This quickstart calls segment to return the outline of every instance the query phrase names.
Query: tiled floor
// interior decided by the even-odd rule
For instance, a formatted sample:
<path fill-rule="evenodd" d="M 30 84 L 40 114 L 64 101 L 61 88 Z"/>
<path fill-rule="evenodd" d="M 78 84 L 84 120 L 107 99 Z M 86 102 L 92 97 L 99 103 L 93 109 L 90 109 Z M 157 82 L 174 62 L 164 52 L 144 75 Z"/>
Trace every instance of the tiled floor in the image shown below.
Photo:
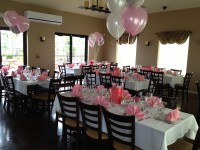
<path fill-rule="evenodd" d="M 2 104 L 0 106 L 0 150 L 57 150 L 61 149 L 61 135 L 62 127 L 60 123 L 59 128 L 57 132 L 55 130 L 55 120 L 53 120 L 49 122 L 45 116 L 46 115 L 37 114 L 25 115 L 19 114 L 15 117 L 11 115 L 7 115 L 4 108 Z M 189 102 L 186 106 L 186 111 L 189 113 L 195 114 L 197 110 L 198 104 L 198 99 L 197 95 L 192 95 L 190 94 Z M 71 146 L 70 146 L 69 150 L 73 150 L 73 142 L 69 142 Z M 90 145 L 88 149 L 96 149 L 95 145 Z M 180 100 L 179 103 L 180 105 Z"/>

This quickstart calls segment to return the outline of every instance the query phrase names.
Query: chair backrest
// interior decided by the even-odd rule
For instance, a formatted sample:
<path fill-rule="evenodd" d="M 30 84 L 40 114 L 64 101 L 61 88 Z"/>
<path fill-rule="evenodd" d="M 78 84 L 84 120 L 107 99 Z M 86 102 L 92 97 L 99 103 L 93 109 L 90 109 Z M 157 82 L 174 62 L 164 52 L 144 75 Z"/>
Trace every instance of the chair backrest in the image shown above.
<path fill-rule="evenodd" d="M 113 63 L 113 65 L 111 62 L 110 66 L 110 70 L 114 70 L 114 68 L 115 68 L 119 65 L 117 63 Z"/>
<path fill-rule="evenodd" d="M 130 67 L 129 72 L 132 72 L 136 73 L 137 72 L 137 68 L 131 68 Z"/>
<path fill-rule="evenodd" d="M 154 94 L 154 95 L 158 94 L 158 89 L 156 89 L 158 86 L 159 80 L 154 78 L 150 78 L 148 88 L 148 92 L 150 92 Z"/>
<path fill-rule="evenodd" d="M 8 94 L 14 95 L 12 96 L 15 97 L 16 96 L 15 89 L 14 81 L 12 76 L 4 76 L 3 79 L 4 77 L 4 81 L 6 88 L 5 89 L 7 90 Z"/>
<path fill-rule="evenodd" d="M 198 110 L 196 115 L 196 119 L 199 125 L 200 121 L 200 80 L 198 80 L 197 82 L 196 80 L 196 84 L 198 95 Z"/>
<path fill-rule="evenodd" d="M 107 69 L 107 65 L 101 65 L 101 69 L 106 70 Z"/>
<path fill-rule="evenodd" d="M 60 72 L 58 71 L 54 71 L 53 76 L 54 79 L 59 79 L 60 77 Z"/>
<path fill-rule="evenodd" d="M 86 78 L 87 86 L 90 88 L 94 88 L 92 87 L 96 86 L 96 72 L 87 72 L 86 74 Z"/>
<path fill-rule="evenodd" d="M 112 80 L 111 78 L 111 74 L 109 73 L 99 73 L 100 84 L 105 86 L 107 88 L 111 87 L 112 83 L 111 79 Z"/>
<path fill-rule="evenodd" d="M 123 67 L 122 71 L 125 72 L 129 72 L 130 68 L 130 65 L 126 65 L 128 66 L 123 66 Z"/>
<path fill-rule="evenodd" d="M 189 89 L 189 85 L 193 74 L 193 72 L 189 73 L 186 73 L 185 78 L 184 76 L 183 88 L 187 90 Z"/>
<path fill-rule="evenodd" d="M 102 136 L 101 135 L 102 131 L 101 133 L 101 129 L 102 123 L 101 118 L 102 120 L 100 105 L 92 105 L 81 102 L 80 101 L 80 106 L 83 122 L 84 127 L 85 131 L 88 129 L 92 129 L 98 132 L 98 139 L 101 139 Z"/>
<path fill-rule="evenodd" d="M 115 83 L 120 86 L 122 85 L 122 82 L 124 84 L 124 77 L 120 76 L 112 76 L 111 74 L 111 79 L 112 83 Z M 124 85 L 122 86 L 124 87 Z"/>
<path fill-rule="evenodd" d="M 166 96 L 162 96 L 162 101 L 164 102 L 165 106 L 166 107 L 172 109 L 176 109 L 177 107 L 178 98 Z M 181 109 L 182 111 L 182 108 Z"/>
<path fill-rule="evenodd" d="M 112 142 L 115 141 L 119 142 L 120 143 L 125 144 L 130 146 L 132 150 L 134 150 L 135 144 L 135 116 L 127 116 L 117 115 L 112 113 L 108 111 L 104 108 L 102 106 L 102 111 L 106 122 L 109 138 Z"/>
<path fill-rule="evenodd" d="M 92 69 L 93 72 L 95 69 L 99 69 L 99 66 L 97 65 L 92 65 L 90 66 Z"/>
<path fill-rule="evenodd" d="M 152 76 L 152 72 L 153 71 L 149 70 L 140 69 L 140 72 L 145 74 L 146 78 L 150 79 Z"/>
<path fill-rule="evenodd" d="M 61 74 L 61 76 L 66 76 L 66 69 L 65 65 L 58 65 L 59 70 Z"/>
<path fill-rule="evenodd" d="M 76 121 L 76 127 L 79 127 L 79 99 L 76 97 L 70 97 L 64 96 L 59 93 L 57 93 L 57 94 L 61 108 L 62 114 L 65 120 L 66 119 L 72 119 Z"/>
<path fill-rule="evenodd" d="M 158 83 L 161 85 L 163 85 L 163 80 L 164 72 L 160 72 L 152 71 L 152 76 L 154 79 L 158 79 L 160 81 Z"/>
<path fill-rule="evenodd" d="M 49 87 L 48 94 L 48 100 L 49 100 L 53 97 L 50 95 L 54 95 L 55 98 L 56 93 L 56 89 L 57 91 L 56 86 L 56 85 L 61 83 L 61 79 L 52 79 L 54 78 L 50 79 Z"/>
<path fill-rule="evenodd" d="M 85 76 L 88 72 L 92 72 L 92 70 L 91 66 L 82 66 L 82 70 L 81 74 Z"/>
<path fill-rule="evenodd" d="M 181 76 L 182 70 L 174 69 L 169 69 L 172 71 L 177 74 L 180 74 Z"/>

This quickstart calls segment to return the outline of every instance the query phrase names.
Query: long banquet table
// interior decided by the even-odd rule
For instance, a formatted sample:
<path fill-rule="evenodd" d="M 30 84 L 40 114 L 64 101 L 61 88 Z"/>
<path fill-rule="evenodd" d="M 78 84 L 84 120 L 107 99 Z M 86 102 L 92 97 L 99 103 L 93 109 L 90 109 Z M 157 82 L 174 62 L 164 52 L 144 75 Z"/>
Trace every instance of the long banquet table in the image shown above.
<path fill-rule="evenodd" d="M 162 120 L 158 120 L 153 117 L 149 117 L 145 119 L 141 120 L 136 120 L 135 125 L 135 145 L 145 150 L 168 150 L 167 146 L 175 142 L 179 138 L 186 136 L 191 139 L 194 139 L 197 131 L 198 130 L 198 126 L 194 116 L 191 114 L 181 112 L 181 120 L 172 123 L 168 123 Z M 117 104 L 112 107 L 107 109 L 110 111 L 117 114 L 122 115 L 124 112 L 124 106 L 122 105 L 117 105 Z M 52 115 L 56 113 L 56 111 L 61 111 L 60 105 L 59 102 L 58 97 L 56 96 L 53 107 L 52 111 Z M 103 132 L 107 132 L 107 130 L 104 118 L 102 120 L 102 130 Z M 163 113 L 167 113 L 171 111 L 172 110 L 166 108 Z M 63 93 L 63 95 L 69 96 L 69 93 Z"/>

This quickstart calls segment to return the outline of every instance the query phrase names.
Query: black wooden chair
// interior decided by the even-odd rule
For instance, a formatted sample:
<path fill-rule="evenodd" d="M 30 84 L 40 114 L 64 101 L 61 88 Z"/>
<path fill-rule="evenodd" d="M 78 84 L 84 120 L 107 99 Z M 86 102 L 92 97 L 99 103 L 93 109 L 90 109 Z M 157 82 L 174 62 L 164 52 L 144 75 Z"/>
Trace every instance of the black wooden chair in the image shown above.
<path fill-rule="evenodd" d="M 109 112 L 109 111 L 102 107 L 102 111 L 106 122 L 108 134 L 111 145 L 113 145 L 113 146 L 115 150 L 134 150 L 138 148 L 135 145 L 135 116 L 127 116 L 117 115 L 113 113 Z"/>
<path fill-rule="evenodd" d="M 148 89 L 144 89 L 138 90 L 144 94 L 142 95 L 147 95 L 147 93 L 152 93 L 154 95 L 159 95 L 159 88 L 158 90 L 159 86 L 159 79 L 151 78 L 150 78 L 149 82 Z"/>
<path fill-rule="evenodd" d="M 121 66 L 123 67 L 122 71 L 125 72 L 129 72 L 130 68 L 130 65 L 126 65 L 128 66 Z"/>
<path fill-rule="evenodd" d="M 59 79 L 60 77 L 60 72 L 58 71 L 54 71 L 53 76 L 54 79 Z"/>
<path fill-rule="evenodd" d="M 57 95 L 59 99 L 60 107 L 61 105 L 62 117 L 63 128 L 62 135 L 62 149 L 67 149 L 67 143 L 68 143 L 67 138 L 68 134 L 70 136 L 76 137 L 74 138 L 78 141 L 76 141 L 76 149 L 78 149 L 79 139 L 82 135 L 83 124 L 79 121 L 79 114 L 80 116 L 79 107 L 79 99 L 76 97 L 70 97 L 64 96 L 59 93 Z"/>
<path fill-rule="evenodd" d="M 117 85 L 125 87 L 124 86 L 125 82 L 124 81 L 124 77 L 122 76 L 112 76 L 111 74 L 111 79 L 112 83 L 116 83 Z M 123 82 L 123 86 L 122 84 Z"/>
<path fill-rule="evenodd" d="M 110 70 L 114 70 L 114 67 L 115 69 L 118 65 L 118 63 L 111 63 L 110 66 Z"/>
<path fill-rule="evenodd" d="M 185 75 L 183 84 L 175 84 L 175 97 L 179 96 L 178 95 L 179 89 L 182 93 L 182 106 L 181 106 L 184 110 L 184 106 L 185 94 L 186 96 L 186 102 L 188 102 L 188 92 L 191 79 L 193 75 L 193 72 L 189 73 L 185 73 L 187 74 Z"/>
<path fill-rule="evenodd" d="M 174 72 L 172 73 L 175 73 L 181 75 L 182 71 L 182 70 L 175 69 L 169 69 Z"/>
<path fill-rule="evenodd" d="M 196 82 L 196 86 L 198 94 L 198 110 L 196 115 L 196 119 L 199 125 L 200 123 L 200 80 L 197 80 Z"/>
<path fill-rule="evenodd" d="M 106 88 L 110 88 L 112 86 L 112 82 L 111 75 L 110 73 L 99 73 L 100 85 L 102 85 Z"/>
<path fill-rule="evenodd" d="M 80 105 L 81 112 L 83 121 L 83 125 L 84 145 L 84 149 L 87 149 L 87 144 L 88 140 L 91 140 L 97 143 L 98 145 L 98 149 L 100 149 L 103 145 L 103 141 L 109 140 L 107 134 L 102 132 L 102 117 L 101 112 L 100 105 L 92 105 L 81 102 Z"/>
<path fill-rule="evenodd" d="M 152 72 L 153 71 L 149 70 L 140 69 L 140 72 L 145 74 L 145 78 L 149 79 L 152 78 Z"/>
<path fill-rule="evenodd" d="M 86 83 L 87 87 L 92 88 L 94 88 L 96 85 L 96 72 L 90 72 L 86 73 Z"/>

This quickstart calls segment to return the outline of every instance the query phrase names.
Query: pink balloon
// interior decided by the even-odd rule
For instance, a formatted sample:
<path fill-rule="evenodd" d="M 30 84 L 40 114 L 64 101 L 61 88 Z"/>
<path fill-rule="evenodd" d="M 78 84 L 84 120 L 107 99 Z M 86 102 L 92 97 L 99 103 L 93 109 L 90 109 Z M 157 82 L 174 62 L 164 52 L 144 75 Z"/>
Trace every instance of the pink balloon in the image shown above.
<path fill-rule="evenodd" d="M 127 7 L 122 13 L 122 24 L 125 30 L 132 35 L 135 35 L 139 33 L 143 30 L 146 25 L 147 21 L 147 12 L 141 7 L 135 8 L 137 7 Z"/>
<path fill-rule="evenodd" d="M 96 41 L 98 44 L 98 46 L 102 46 L 104 44 L 104 40 L 103 35 L 98 32 L 93 33 L 96 35 Z"/>
<path fill-rule="evenodd" d="M 30 24 L 30 23 L 27 17 L 21 16 L 18 17 L 19 22 L 18 22 L 17 26 L 20 32 L 24 32 L 29 28 Z"/>
<path fill-rule="evenodd" d="M 11 27 L 9 28 L 13 33 L 18 34 L 20 33 L 19 28 L 18 30 L 17 26 L 13 26 L 15 27 Z"/>
<path fill-rule="evenodd" d="M 19 16 L 18 15 L 15 11 L 6 11 L 3 16 L 4 22 L 10 27 L 18 26 L 17 25 L 19 20 L 18 19 Z"/>
<path fill-rule="evenodd" d="M 93 32 L 92 34 L 90 34 L 88 41 L 90 47 L 94 47 L 96 40 L 96 36 Z"/>

